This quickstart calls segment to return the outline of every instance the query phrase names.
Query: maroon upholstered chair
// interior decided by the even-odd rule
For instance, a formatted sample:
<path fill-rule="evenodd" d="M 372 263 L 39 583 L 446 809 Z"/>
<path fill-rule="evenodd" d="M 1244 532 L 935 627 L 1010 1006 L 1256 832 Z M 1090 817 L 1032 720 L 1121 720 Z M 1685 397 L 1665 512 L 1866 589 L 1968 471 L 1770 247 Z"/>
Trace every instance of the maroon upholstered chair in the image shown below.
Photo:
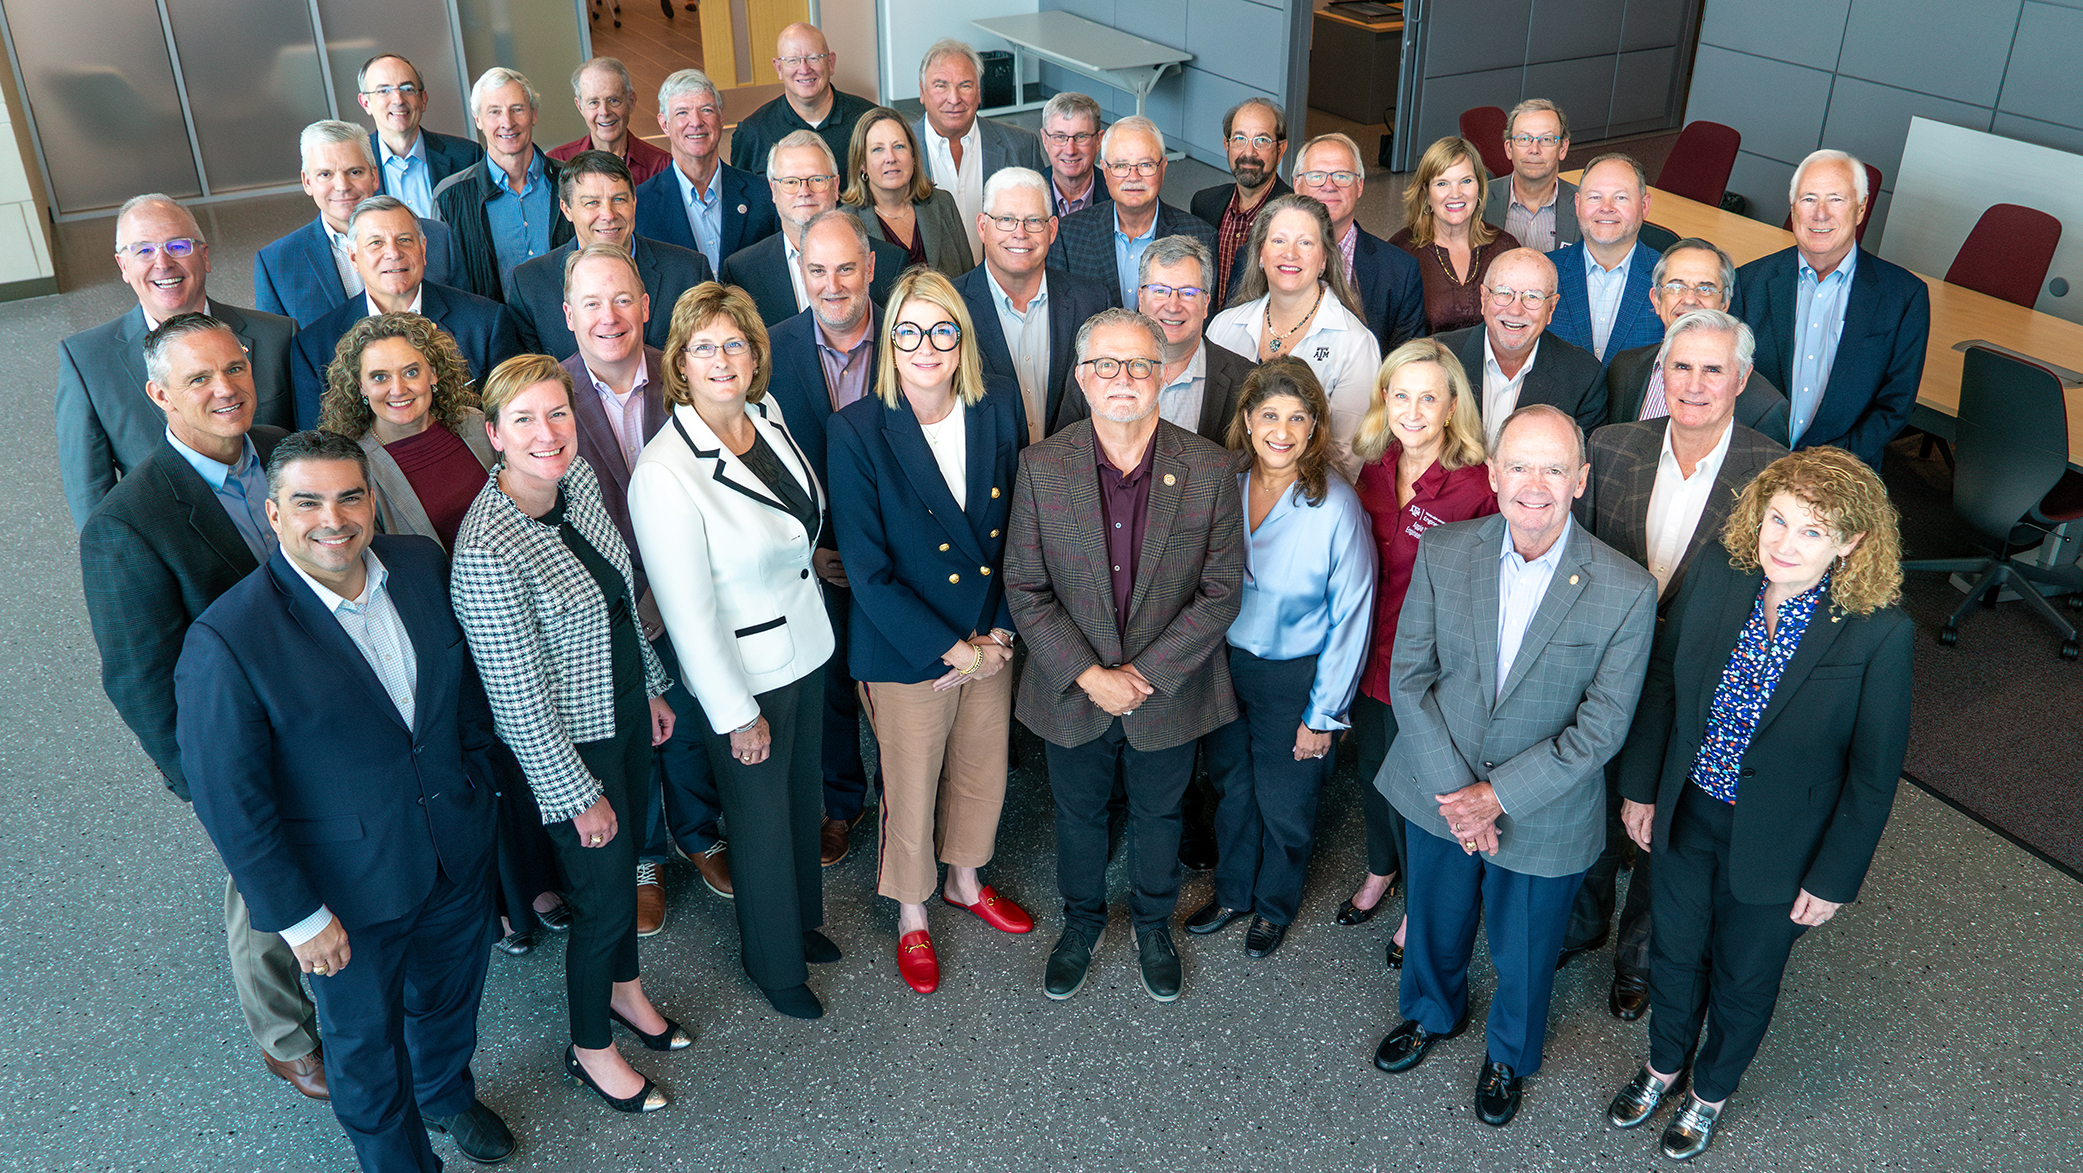
<path fill-rule="evenodd" d="M 1686 124 L 1652 186 L 1714 207 L 1720 206 L 1741 142 L 1741 133 L 1728 125 L 1702 120 Z"/>
<path fill-rule="evenodd" d="M 1883 173 L 1871 164 L 1862 164 L 1866 172 L 1868 183 L 1868 198 L 1855 232 L 1857 241 L 1863 245 L 1863 237 L 1871 219 L 1883 181 Z M 1791 207 L 1782 227 L 1788 231 L 1793 231 L 1793 217 Z"/>
<path fill-rule="evenodd" d="M 1462 137 L 1475 144 L 1482 156 L 1482 162 L 1492 179 L 1511 174 L 1513 168 L 1502 142 L 1506 131 L 1506 115 L 1503 109 L 1492 105 L 1465 110 L 1459 117 L 1459 129 Z"/>
<path fill-rule="evenodd" d="M 1944 280 L 2029 308 L 2035 304 L 2063 230 L 2059 219 L 2042 211 L 2015 204 L 1999 203 L 1987 208 L 1964 242 Z"/>

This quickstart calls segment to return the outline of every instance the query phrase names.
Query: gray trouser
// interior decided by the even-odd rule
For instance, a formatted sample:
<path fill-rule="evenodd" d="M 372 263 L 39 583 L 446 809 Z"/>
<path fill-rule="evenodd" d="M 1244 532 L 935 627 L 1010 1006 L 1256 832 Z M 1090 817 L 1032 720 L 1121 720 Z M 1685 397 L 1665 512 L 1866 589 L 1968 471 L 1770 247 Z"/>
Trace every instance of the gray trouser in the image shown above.
<path fill-rule="evenodd" d="M 279 933 L 254 930 L 245 902 L 229 877 L 225 888 L 225 924 L 228 952 L 239 1003 L 254 1039 L 266 1054 L 279 1061 L 292 1061 L 308 1055 L 318 1047 L 315 1007 L 303 990 L 299 962 Z"/>

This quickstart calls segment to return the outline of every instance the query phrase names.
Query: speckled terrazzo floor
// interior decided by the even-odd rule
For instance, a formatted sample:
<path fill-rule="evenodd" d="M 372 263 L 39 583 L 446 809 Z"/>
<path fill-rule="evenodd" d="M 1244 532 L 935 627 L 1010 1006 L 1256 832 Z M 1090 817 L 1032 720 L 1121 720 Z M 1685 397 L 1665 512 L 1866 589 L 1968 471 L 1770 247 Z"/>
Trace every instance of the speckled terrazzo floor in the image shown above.
<path fill-rule="evenodd" d="M 1644 1054 L 1645 1030 L 1606 1015 L 1603 958 L 1578 961 L 1557 983 L 1546 1066 L 1506 1131 L 1474 1122 L 1469 1101 L 1481 1048 L 1474 1035 L 1442 1045 L 1419 1071 L 1385 1077 L 1367 1059 L 1396 1016 L 1380 956 L 1393 920 L 1343 930 L 1328 921 L 1361 865 L 1359 813 L 1349 764 L 1327 797 L 1317 864 L 1297 930 L 1271 960 L 1244 959 L 1239 927 L 1210 941 L 1185 938 L 1186 996 L 1164 1007 L 1142 995 L 1119 914 L 1087 989 L 1063 1005 L 1041 997 L 1039 971 L 1057 926 L 1045 784 L 1031 771 L 1016 776 L 993 881 L 1043 915 L 1040 932 L 1009 939 L 943 909 L 933 915 L 946 977 L 940 993 L 921 999 L 900 985 L 890 956 L 894 914 L 873 896 L 869 829 L 856 832 L 856 854 L 827 873 L 828 930 L 849 955 L 813 980 L 833 1012 L 817 1024 L 775 1017 L 738 971 L 731 911 L 679 866 L 669 870 L 670 921 L 643 949 L 652 995 L 700 1036 L 692 1052 L 636 1056 L 677 1098 L 663 1115 L 615 1117 L 563 1077 L 560 947 L 493 961 L 477 1070 L 483 1097 L 513 1124 L 522 1146 L 509 1168 L 533 1170 L 1560 1170 L 1661 1168 L 1652 1136 L 1607 1130 L 1602 1108 Z M 115 314 L 127 295 L 107 268 L 85 270 L 93 283 L 58 297 L 0 306 L 0 354 L 17 373 L 0 391 L 24 438 L 0 487 L 0 775 L 14 799 L 0 841 L 0 1170 L 351 1170 L 353 1158 L 330 1113 L 266 1074 L 238 1018 L 224 964 L 218 908 L 223 874 L 193 817 L 166 794 L 101 695 L 49 438 L 54 343 Z M 2083 1032 L 2083 911 L 2075 882 L 1915 789 L 1905 786 L 1861 902 L 1797 949 L 1774 1030 L 1701 1167 L 1734 1170 L 2083 1170 Z M 214 289 L 245 301 L 252 249 L 309 216 L 300 196 L 221 207 L 204 221 L 216 245 Z M 68 229 L 62 255 L 106 254 L 107 222 Z M 1182 913 L 1208 897 L 1206 875 L 1188 879 Z M 1480 951 L 1475 976 L 1480 1011 L 1490 975 Z M 436 1141 L 451 1168 L 468 1167 L 445 1140 Z"/>

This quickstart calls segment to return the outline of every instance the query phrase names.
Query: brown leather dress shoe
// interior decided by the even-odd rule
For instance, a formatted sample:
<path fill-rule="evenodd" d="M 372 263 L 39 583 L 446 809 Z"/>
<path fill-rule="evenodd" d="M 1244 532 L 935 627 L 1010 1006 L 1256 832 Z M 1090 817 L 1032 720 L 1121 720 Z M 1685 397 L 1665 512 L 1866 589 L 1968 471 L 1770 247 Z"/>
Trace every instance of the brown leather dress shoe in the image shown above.
<path fill-rule="evenodd" d="M 298 1091 L 309 1098 L 322 1101 L 329 1101 L 329 1092 L 320 1049 L 315 1049 L 307 1055 L 293 1060 L 278 1060 L 264 1052 L 263 1059 L 269 1070 L 286 1081 Z"/>
<path fill-rule="evenodd" d="M 661 932 L 665 917 L 665 896 L 656 863 L 641 863 L 636 864 L 637 902 L 636 925 L 639 937 L 649 937 Z"/>
<path fill-rule="evenodd" d="M 728 899 L 734 899 L 734 895 L 728 863 L 728 847 L 725 841 L 719 840 L 708 848 L 692 857 L 692 862 L 704 883 L 713 893 Z"/>
<path fill-rule="evenodd" d="M 831 867 L 842 861 L 850 851 L 849 835 L 865 814 L 865 810 L 850 820 L 837 820 L 827 817 L 823 819 L 820 832 L 820 855 L 822 867 Z"/>

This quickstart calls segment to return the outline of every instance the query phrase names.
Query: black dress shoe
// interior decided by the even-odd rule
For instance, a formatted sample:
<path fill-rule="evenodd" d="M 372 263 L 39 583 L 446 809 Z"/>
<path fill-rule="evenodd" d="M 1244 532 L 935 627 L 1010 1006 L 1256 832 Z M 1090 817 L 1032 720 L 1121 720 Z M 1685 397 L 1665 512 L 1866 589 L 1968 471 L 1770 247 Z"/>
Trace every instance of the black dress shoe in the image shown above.
<path fill-rule="evenodd" d="M 1581 945 L 1563 948 L 1556 963 L 1556 970 L 1559 972 L 1578 956 L 1601 949 L 1610 941 L 1610 927 L 1594 939 Z"/>
<path fill-rule="evenodd" d="M 647 1078 L 641 1088 L 629 1097 L 619 1098 L 612 1097 L 596 1083 L 577 1058 L 574 1047 L 568 1046 L 565 1061 L 566 1072 L 596 1093 L 611 1109 L 626 1113 L 644 1113 L 662 1109 L 670 1102 L 666 1094 Z"/>
<path fill-rule="evenodd" d="M 1188 931 L 1196 935 L 1208 935 L 1223 929 L 1236 920 L 1248 915 L 1249 910 L 1228 909 L 1213 900 L 1186 919 L 1185 926 Z"/>
<path fill-rule="evenodd" d="M 1667 1084 L 1655 1077 L 1644 1067 L 1615 1097 L 1609 1106 L 1608 1121 L 1612 1126 L 1623 1129 L 1635 1128 L 1654 1116 L 1664 1100 L 1676 1094 L 1686 1084 L 1688 1072 L 1682 1071 Z"/>
<path fill-rule="evenodd" d="M 839 961 L 842 956 L 840 949 L 827 936 L 815 929 L 803 931 L 802 938 L 805 958 L 806 962 L 814 964 L 826 964 Z"/>
<path fill-rule="evenodd" d="M 1501 1128 L 1512 1120 L 1520 1104 L 1523 1078 L 1515 1075 L 1510 1065 L 1488 1060 L 1480 1073 L 1474 1101 L 1478 1117 L 1486 1124 Z"/>
<path fill-rule="evenodd" d="M 523 956 L 532 951 L 534 942 L 532 932 L 516 931 L 507 934 L 494 942 L 494 947 L 509 956 Z"/>
<path fill-rule="evenodd" d="M 1470 1023 L 1466 1009 L 1452 1030 L 1443 1034 L 1429 1032 L 1415 1020 L 1405 1020 L 1380 1043 L 1373 1059 L 1378 1069 L 1392 1073 L 1405 1071 L 1415 1067 L 1424 1060 L 1434 1044 L 1441 1039 L 1456 1037 L 1465 1031 Z"/>
<path fill-rule="evenodd" d="M 1181 864 L 1186 870 L 1199 871 L 1213 870 L 1218 861 L 1218 851 L 1216 842 L 1212 835 L 1204 834 L 1182 834 L 1178 855 Z"/>
<path fill-rule="evenodd" d="M 515 1139 L 502 1119 L 480 1101 L 473 1100 L 472 1104 L 461 1113 L 445 1117 L 422 1116 L 423 1122 L 430 1130 L 450 1135 L 463 1155 L 471 1161 L 482 1164 L 495 1164 L 506 1160 L 516 1148 Z"/>
<path fill-rule="evenodd" d="M 572 922 L 572 914 L 568 904 L 561 902 L 549 910 L 535 914 L 538 920 L 544 927 L 557 932 L 568 931 Z"/>
<path fill-rule="evenodd" d="M 806 985 L 799 985 L 781 989 L 770 989 L 762 988 L 762 992 L 776 1011 L 790 1017 L 807 1020 L 813 1020 L 823 1017 L 824 1005 Z"/>
<path fill-rule="evenodd" d="M 1255 916 L 1246 934 L 1244 948 L 1246 955 L 1253 958 L 1264 958 L 1277 949 L 1284 939 L 1288 926 L 1271 922 L 1260 916 Z"/>
<path fill-rule="evenodd" d="M 1399 970 L 1403 967 L 1404 957 L 1404 946 L 1391 939 L 1386 946 L 1385 967 L 1391 970 Z"/>
<path fill-rule="evenodd" d="M 663 1030 L 655 1034 L 646 1033 L 638 1028 L 618 1011 L 610 1007 L 609 1016 L 613 1022 L 618 1023 L 637 1036 L 649 1050 L 661 1052 L 681 1050 L 692 1046 L 692 1036 L 677 1022 L 660 1014 L 666 1026 Z"/>
<path fill-rule="evenodd" d="M 1140 933 L 1138 939 L 1139 963 L 1142 985 L 1149 996 L 1160 1002 L 1173 1002 L 1180 996 L 1183 980 L 1182 966 L 1167 924 Z"/>
<path fill-rule="evenodd" d="M 1674 1160 L 1688 1160 L 1704 1152 L 1711 1142 L 1722 1107 L 1709 1107 L 1696 1097 L 1689 1097 L 1686 1105 L 1667 1127 L 1661 1139 L 1661 1150 L 1665 1156 Z"/>
<path fill-rule="evenodd" d="M 1044 975 L 1044 993 L 1052 1000 L 1065 1000 L 1076 994 L 1086 980 L 1094 951 L 1104 936 L 1104 927 L 1095 930 L 1067 924 L 1048 957 Z"/>
<path fill-rule="evenodd" d="M 1649 1007 L 1649 992 L 1647 980 L 1643 976 L 1622 972 L 1616 972 L 1609 993 L 1609 1009 L 1613 1016 L 1622 1021 L 1632 1022 L 1640 1019 Z"/>

